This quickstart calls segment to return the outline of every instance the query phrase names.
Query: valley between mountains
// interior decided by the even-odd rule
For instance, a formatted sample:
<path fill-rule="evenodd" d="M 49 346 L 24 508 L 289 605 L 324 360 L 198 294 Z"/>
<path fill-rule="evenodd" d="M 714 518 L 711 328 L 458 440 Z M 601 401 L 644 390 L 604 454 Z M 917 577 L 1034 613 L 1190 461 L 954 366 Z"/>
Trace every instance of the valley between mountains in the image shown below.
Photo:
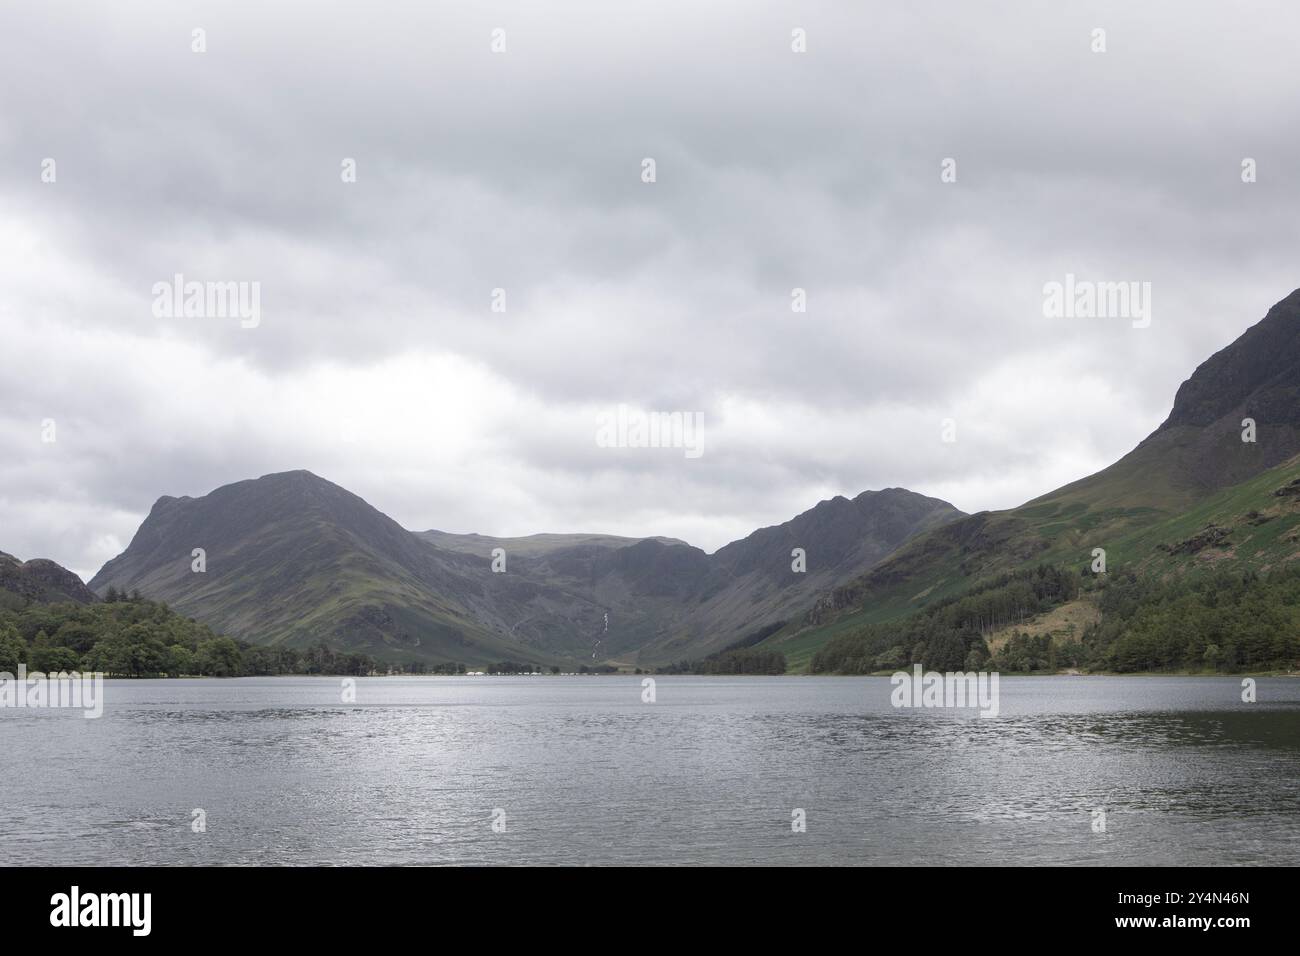
<path fill-rule="evenodd" d="M 319 644 L 392 664 L 513 661 L 534 665 L 661 669 L 675 664 L 773 652 L 792 670 L 868 673 L 917 662 L 932 666 L 1004 666 L 1031 671 L 1070 669 L 1286 669 L 1300 663 L 1300 589 L 1291 586 L 1300 556 L 1300 289 L 1272 307 L 1262 321 L 1200 365 L 1178 390 L 1167 420 L 1135 449 L 1108 468 L 1009 510 L 968 515 L 946 502 L 896 487 L 832 499 L 708 554 L 680 540 L 588 534 L 540 534 L 516 538 L 408 530 L 350 491 L 308 471 L 277 473 L 220 487 L 201 497 L 160 497 L 128 546 L 85 585 L 51 561 L 26 561 L 0 553 L 0 613 L 14 614 L 35 604 L 92 604 L 106 595 L 137 592 L 221 634 L 258 646 L 306 649 Z M 204 571 L 193 571 L 193 549 L 203 549 Z M 806 570 L 796 570 L 795 548 L 804 550 Z M 503 554 L 505 571 L 493 571 L 494 556 Z"/>

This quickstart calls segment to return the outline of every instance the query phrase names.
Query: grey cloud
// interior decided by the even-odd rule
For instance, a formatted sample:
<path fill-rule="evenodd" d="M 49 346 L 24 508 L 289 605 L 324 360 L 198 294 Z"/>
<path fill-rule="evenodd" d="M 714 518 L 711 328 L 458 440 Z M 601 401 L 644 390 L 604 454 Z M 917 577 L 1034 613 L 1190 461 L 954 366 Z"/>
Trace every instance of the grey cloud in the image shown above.
<path fill-rule="evenodd" d="M 158 493 L 191 493 L 286 466 L 371 481 L 331 440 L 329 422 L 258 416 L 256 396 L 221 392 L 262 382 L 346 393 L 348 376 L 409 355 L 459 355 L 524 403 L 518 421 L 487 420 L 492 477 L 428 494 L 373 484 L 414 525 L 511 532 L 681 520 L 711 536 L 706 546 L 811 505 L 810 494 L 888 485 L 950 489 L 959 508 L 1006 506 L 1039 492 L 1062 460 L 1096 468 L 1121 454 L 1164 417 L 1178 382 L 1294 287 L 1295 129 L 1288 4 L 1260 3 L 1247 16 L 1210 5 L 1097 3 L 1084 10 L 1023 2 L 968 5 L 569 4 L 399 4 L 357 13 L 350 5 L 164 4 L 63 13 L 29 5 L 0 12 L 0 84 L 17 91 L 0 120 L 0 200 L 11 213 L 0 241 L 33 249 L 0 269 L 9 298 L 0 317 L 7 341 L 12 323 L 43 322 L 57 340 L 32 354 L 5 354 L 0 413 L 7 530 L 25 524 L 5 550 L 45 551 L 83 567 L 92 541 L 124 531 Z M 704 413 L 715 423 L 729 400 L 752 401 L 774 419 L 816 409 L 825 435 L 723 431 L 701 466 L 689 471 L 668 456 L 603 455 L 589 442 L 589 408 L 621 402 Z M 1045 319 L 1041 286 L 1064 275 L 1153 282 L 1154 325 Z M 150 312 L 150 287 L 178 272 L 195 279 L 260 281 L 264 318 L 255 331 L 226 320 L 158 320 Z M 184 423 L 171 393 L 146 372 L 177 347 L 214 395 L 180 404 L 191 417 L 226 406 L 234 424 Z M 1035 368 L 1052 370 L 1075 398 L 1048 419 L 980 396 L 1013 388 Z M 46 407 L 85 424 L 56 469 L 27 440 Z M 995 415 L 946 457 L 923 431 L 945 416 Z M 45 500 L 78 502 L 83 528 L 47 539 Z M 397 439 L 382 450 L 390 467 L 425 465 Z M 791 27 L 808 29 L 809 54 L 789 53 Z M 488 53 L 488 32 L 505 26 L 510 52 Z M 59 161 L 57 186 L 38 181 L 43 156 Z M 209 52 L 189 53 L 191 27 L 207 28 Z M 1242 157 L 1259 160 L 1259 183 L 1240 183 Z M 1088 51 L 1092 27 L 1108 29 L 1108 53 Z M 957 158 L 958 183 L 939 183 L 939 161 Z M 643 156 L 659 161 L 653 187 L 637 179 Z M 475 500 L 480 493 L 511 501 L 518 518 Z M 342 158 L 357 158 L 359 182 L 339 182 Z M 789 311 L 794 286 L 808 289 L 808 313 Z M 489 293 L 506 287 L 509 312 L 491 313 Z M 321 386 L 321 369 L 337 369 L 337 387 Z"/>

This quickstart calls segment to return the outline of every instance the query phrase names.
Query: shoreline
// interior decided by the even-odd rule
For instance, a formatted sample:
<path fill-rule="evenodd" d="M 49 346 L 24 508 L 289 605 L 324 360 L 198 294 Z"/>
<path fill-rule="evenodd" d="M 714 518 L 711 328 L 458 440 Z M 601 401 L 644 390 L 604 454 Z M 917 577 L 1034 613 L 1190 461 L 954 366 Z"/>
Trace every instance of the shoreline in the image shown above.
<path fill-rule="evenodd" d="M 648 678 L 696 677 L 724 679 L 751 678 L 891 678 L 897 671 L 883 671 L 866 674 L 808 673 L 765 674 L 701 674 L 681 673 L 665 674 L 624 672 L 579 674 L 575 673 L 552 674 L 524 673 L 498 674 L 344 674 L 298 673 L 218 676 L 214 675 L 144 676 L 102 675 L 104 680 L 157 680 L 180 681 L 205 680 L 270 680 L 290 678 L 369 679 L 415 679 L 428 680 L 481 678 Z M 1199 671 L 1145 671 L 1140 672 L 999 672 L 999 679 L 1032 678 L 1095 678 L 1099 677 L 1126 678 L 1160 677 L 1205 678 L 1300 678 L 1300 671 L 1248 671 L 1225 673 L 1215 673 Z"/>

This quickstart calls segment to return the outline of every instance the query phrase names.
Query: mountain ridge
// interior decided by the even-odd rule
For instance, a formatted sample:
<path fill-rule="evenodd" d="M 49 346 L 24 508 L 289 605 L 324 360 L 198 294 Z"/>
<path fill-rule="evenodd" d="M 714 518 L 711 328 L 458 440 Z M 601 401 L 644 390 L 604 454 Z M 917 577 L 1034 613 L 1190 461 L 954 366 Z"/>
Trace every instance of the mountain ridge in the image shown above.
<path fill-rule="evenodd" d="M 0 550 L 0 605 L 18 607 L 30 603 L 55 603 L 66 602 L 90 604 L 99 600 L 98 596 L 84 584 L 79 576 L 51 560 L 39 558 L 23 561 Z"/>
<path fill-rule="evenodd" d="M 912 534 L 962 513 L 947 503 L 896 488 L 830 499 L 780 525 L 758 530 L 710 555 L 675 538 L 638 538 L 593 534 L 543 534 L 514 538 L 408 531 L 353 493 L 302 469 L 231 483 L 200 497 L 161 495 L 123 553 L 106 563 L 89 583 L 92 590 L 136 589 L 235 637 L 296 647 L 322 639 L 365 653 L 409 658 L 544 661 L 615 660 L 649 664 L 697 644 L 704 648 L 731 641 L 812 601 L 817 590 L 879 559 Z M 789 542 L 797 539 L 810 555 L 808 576 L 792 573 Z M 506 548 L 505 574 L 491 573 L 492 551 Z M 203 548 L 203 571 L 191 569 L 194 548 Z"/>

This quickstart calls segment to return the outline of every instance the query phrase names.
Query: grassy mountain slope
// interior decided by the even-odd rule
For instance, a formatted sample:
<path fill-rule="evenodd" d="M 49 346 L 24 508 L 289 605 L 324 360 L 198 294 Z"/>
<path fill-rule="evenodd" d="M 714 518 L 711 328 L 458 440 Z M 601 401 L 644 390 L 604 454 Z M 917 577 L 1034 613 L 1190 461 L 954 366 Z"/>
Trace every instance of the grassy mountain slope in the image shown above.
<path fill-rule="evenodd" d="M 227 485 L 201 498 L 160 498 L 125 553 L 107 563 L 89 584 L 96 591 L 112 585 L 159 599 L 225 633 L 262 643 L 304 646 L 320 641 L 393 659 L 489 660 L 498 659 L 538 660 L 540 655 L 475 618 L 470 609 L 482 592 L 464 555 L 443 556 L 353 494 L 303 470 Z M 205 550 L 206 571 L 192 571 L 192 550 Z"/>
<path fill-rule="evenodd" d="M 672 634 L 648 647 L 640 660 L 663 664 L 689 655 L 713 653 L 773 623 L 801 618 L 820 592 L 876 564 L 906 542 L 927 531 L 964 517 L 963 513 L 946 502 L 897 488 L 863 492 L 853 499 L 838 497 L 825 501 L 785 523 L 760 530 L 719 550 L 709 559 L 709 575 L 684 621 Z M 804 549 L 808 569 L 800 574 L 791 571 L 793 549 Z"/>

